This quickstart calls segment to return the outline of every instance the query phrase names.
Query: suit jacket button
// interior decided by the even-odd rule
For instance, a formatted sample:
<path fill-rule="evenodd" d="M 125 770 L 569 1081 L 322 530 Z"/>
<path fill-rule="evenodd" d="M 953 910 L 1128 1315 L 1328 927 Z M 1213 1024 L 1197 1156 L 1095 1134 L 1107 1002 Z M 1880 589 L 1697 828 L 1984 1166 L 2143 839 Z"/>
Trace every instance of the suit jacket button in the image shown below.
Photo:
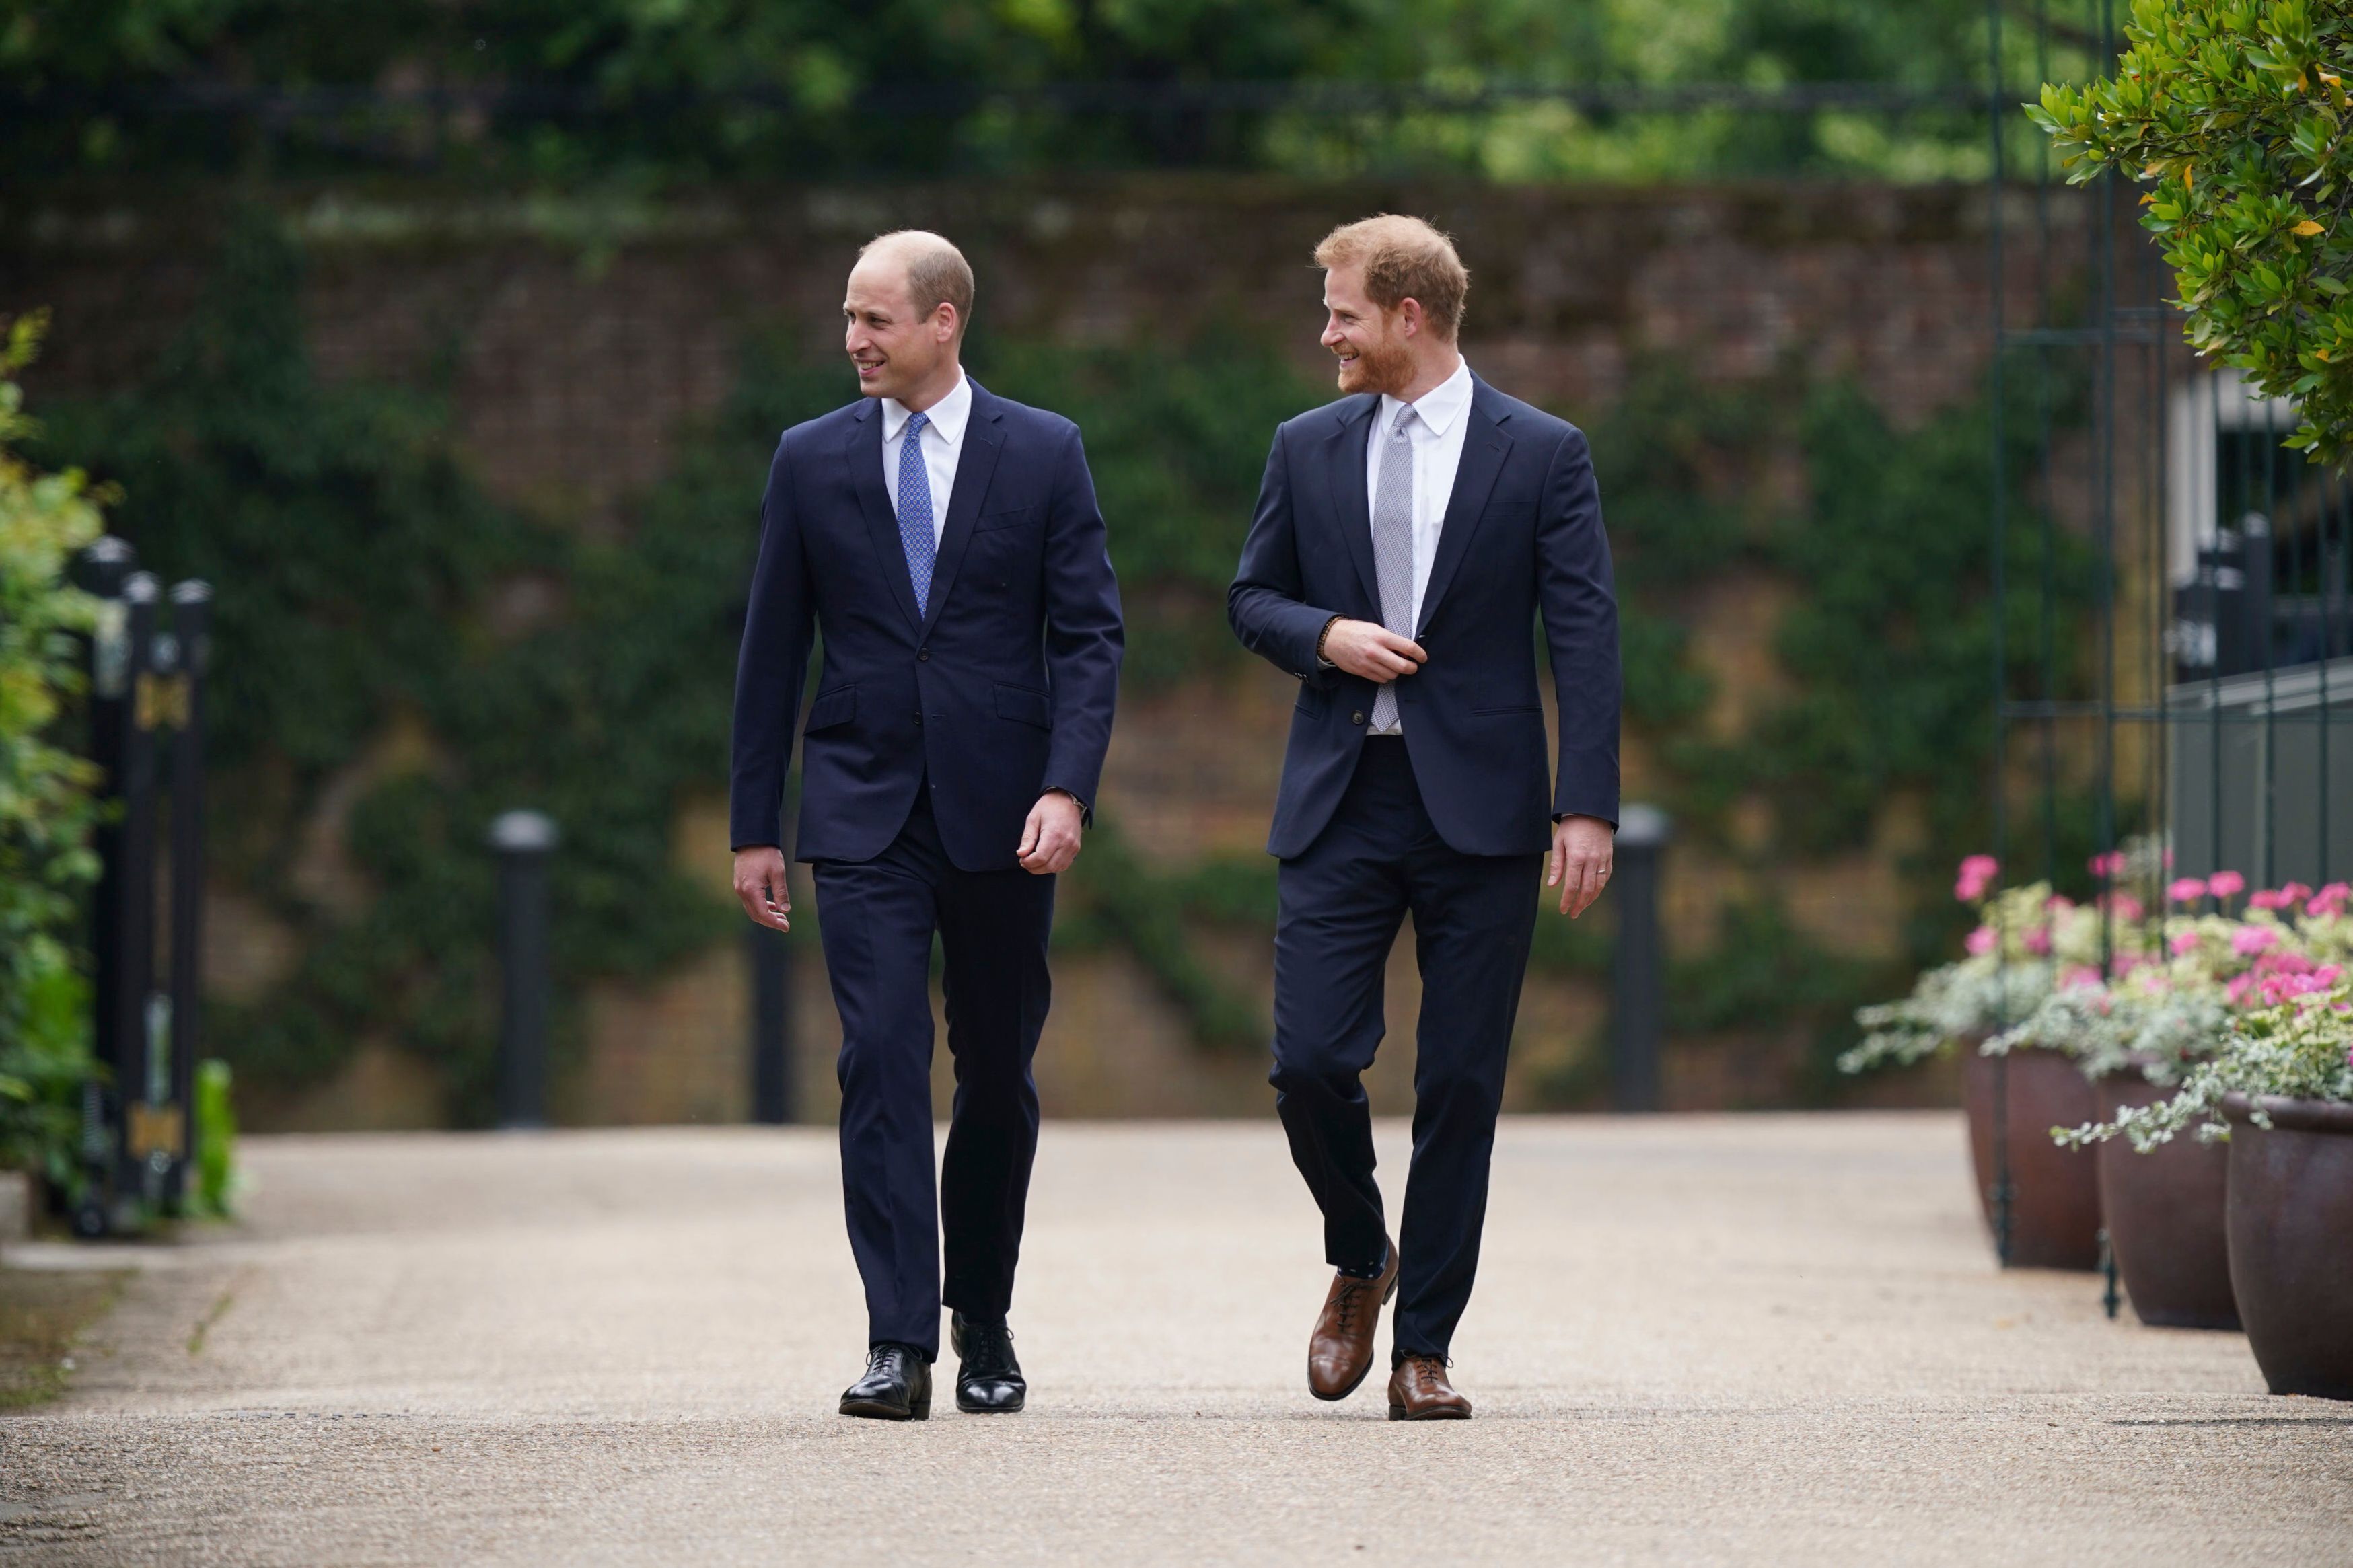
<path fill-rule="evenodd" d="M 918 657 L 919 661 L 928 661 L 930 655 L 927 649 L 923 650 L 919 650 Z"/>
<path fill-rule="evenodd" d="M 1365 721 L 1365 714 L 1361 711 L 1352 712 L 1351 719 L 1352 724 L 1362 725 Z"/>

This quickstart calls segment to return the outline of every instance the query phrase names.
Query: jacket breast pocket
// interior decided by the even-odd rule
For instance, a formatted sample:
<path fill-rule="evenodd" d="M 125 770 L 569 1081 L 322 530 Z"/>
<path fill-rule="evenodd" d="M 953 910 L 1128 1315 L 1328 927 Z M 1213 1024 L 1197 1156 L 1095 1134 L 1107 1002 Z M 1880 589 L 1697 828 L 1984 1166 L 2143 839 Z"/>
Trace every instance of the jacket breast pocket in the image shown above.
<path fill-rule="evenodd" d="M 811 704 L 804 733 L 814 734 L 849 724 L 856 716 L 858 688 L 854 685 L 845 685 L 820 692 Z"/>
<path fill-rule="evenodd" d="M 999 684 L 993 688 L 996 712 L 999 718 L 1027 724 L 1044 730 L 1051 728 L 1051 705 L 1048 694 L 1028 689 Z"/>
<path fill-rule="evenodd" d="M 1018 527 L 1032 522 L 1039 513 L 1036 507 L 1018 507 L 986 513 L 976 520 L 974 530 L 976 535 L 992 533 L 1007 529 Z"/>

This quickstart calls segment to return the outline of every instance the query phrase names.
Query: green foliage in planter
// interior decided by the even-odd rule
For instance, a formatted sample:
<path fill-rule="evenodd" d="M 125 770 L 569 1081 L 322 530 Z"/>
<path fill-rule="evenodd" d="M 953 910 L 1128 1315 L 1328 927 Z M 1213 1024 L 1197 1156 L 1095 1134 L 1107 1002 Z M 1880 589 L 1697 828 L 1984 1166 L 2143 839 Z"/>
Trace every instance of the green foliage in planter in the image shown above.
<path fill-rule="evenodd" d="M 2187 314 L 2187 340 L 2200 353 L 2243 370 L 2263 395 L 2297 398 L 2303 420 L 2288 443 L 2320 460 L 2341 462 L 2353 448 L 2353 237 L 2344 219 L 2353 195 L 2353 96 L 2343 79 L 2353 74 L 2353 9 L 2339 0 L 2233 0 L 2229 5 L 2136 0 L 2115 76 L 2083 86 L 2047 85 L 2027 114 L 2052 137 L 2072 181 L 2081 184 L 2115 170 L 2148 184 L 2141 223 L 2160 237 Z"/>
<path fill-rule="evenodd" d="M 90 629 L 92 603 L 64 580 L 73 554 L 102 532 L 100 502 L 107 498 L 75 469 L 44 473 L 18 454 L 34 432 L 15 376 L 35 353 L 44 321 L 33 315 L 6 322 L 0 342 L 0 1167 L 32 1168 L 62 1184 L 72 1180 L 80 1082 L 90 1074 L 88 960 L 80 941 L 81 894 L 98 873 L 90 837 L 96 823 L 95 769 L 65 748 L 59 731 L 84 684 L 75 633 Z"/>

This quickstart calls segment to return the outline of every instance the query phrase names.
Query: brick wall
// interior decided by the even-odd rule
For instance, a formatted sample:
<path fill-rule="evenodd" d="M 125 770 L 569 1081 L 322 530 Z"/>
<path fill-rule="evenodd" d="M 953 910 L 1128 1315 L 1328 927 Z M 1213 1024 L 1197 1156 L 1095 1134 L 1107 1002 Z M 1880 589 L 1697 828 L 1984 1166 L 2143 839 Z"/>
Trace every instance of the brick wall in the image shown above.
<path fill-rule="evenodd" d="M 614 527 L 626 499 L 665 471 L 681 425 L 724 397 L 737 346 L 756 328 L 801 331 L 814 353 L 836 343 L 839 285 L 859 243 L 891 226 L 934 226 L 957 238 L 976 263 L 981 318 L 1008 332 L 1095 343 L 1186 336 L 1212 322 L 1267 334 L 1323 374 L 1313 243 L 1332 223 L 1382 209 L 1422 212 L 1454 233 L 1474 278 L 1463 346 L 1481 373 L 1507 390 L 1588 419 L 1612 402 L 1639 356 L 1672 353 L 1707 377 L 1750 378 L 1786 365 L 1854 377 L 1898 421 L 1915 420 L 1973 391 L 1988 350 L 1987 194 L 1978 187 L 1760 186 L 1643 191 L 1436 185 L 1312 187 L 1275 180 L 1202 177 L 991 185 L 729 190 L 665 202 L 476 199 L 401 185 L 280 195 L 313 259 L 304 305 L 318 361 L 333 376 L 451 377 L 463 445 L 495 491 L 590 530 Z M 0 207 L 0 312 L 54 307 L 53 349 L 32 375 L 34 396 L 106 389 L 138 377 L 194 300 L 223 207 L 216 194 L 143 191 L 9 197 Z M 1233 689 L 1181 689 L 1124 710 L 1104 793 L 1146 854 L 1168 859 L 1257 846 L 1271 805 L 1290 683 L 1255 671 Z M 558 1100 L 579 1121 L 725 1119 L 744 1110 L 740 956 L 725 951 L 657 985 L 601 994 Z M 1265 1108 L 1257 1064 L 1202 1061 L 1124 960 L 1066 964 L 1045 1054 L 1049 1109 L 1088 1114 L 1218 1113 Z M 1900 811 L 1874 850 L 1785 881 L 1792 914 L 1825 937 L 1869 952 L 1894 930 L 1893 858 L 1906 844 Z M 375 1051 L 328 1092 L 270 1107 L 264 1120 L 310 1125 L 434 1120 L 434 1095 Z M 1730 595 L 1696 638 L 1734 712 L 1770 677 L 1770 607 L 1760 586 Z M 1780 1047 L 1752 1041 L 1692 1047 L 1670 1071 L 1670 1092 L 1687 1104 L 1769 1100 Z M 1530 996 L 1516 1097 L 1536 1074 L 1567 1071 L 1601 1005 L 1589 988 L 1548 982 Z M 263 990 L 288 942 L 241 907 L 216 925 L 221 984 L 246 995 Z M 1687 858 L 1668 890 L 1673 927 L 1703 931 L 1742 874 Z M 834 1026 L 813 958 L 805 969 L 808 1100 L 826 1103 Z M 724 896 L 724 838 L 682 831 L 681 854 Z M 1398 1105 L 1410 1056 L 1399 1049 L 1382 1064 L 1375 1096 Z M 1393 980 L 1393 1019 L 1413 1016 L 1409 961 Z M 2029 259 L 2019 254 L 2008 287 L 2023 299 Z M 2083 207 L 2055 206 L 2063 229 L 2080 232 Z M 1640 795 L 1644 758 L 1629 755 L 1629 795 Z"/>

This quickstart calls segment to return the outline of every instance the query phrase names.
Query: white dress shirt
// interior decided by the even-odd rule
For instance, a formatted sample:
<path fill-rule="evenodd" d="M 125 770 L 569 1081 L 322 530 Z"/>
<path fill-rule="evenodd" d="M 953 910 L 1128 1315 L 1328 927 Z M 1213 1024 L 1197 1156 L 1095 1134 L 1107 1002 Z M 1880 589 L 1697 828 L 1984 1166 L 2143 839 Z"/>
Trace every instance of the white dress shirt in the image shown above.
<path fill-rule="evenodd" d="M 1454 374 L 1410 405 L 1419 417 L 1409 432 L 1414 456 L 1412 528 L 1413 626 L 1419 627 L 1421 610 L 1465 442 L 1473 383 L 1467 361 L 1459 361 Z M 1367 517 L 1377 506 L 1380 457 L 1400 411 L 1409 405 L 1391 395 L 1382 394 L 1366 452 Z M 1401 717 L 1399 724 L 1372 733 L 1401 734 Z"/>
<path fill-rule="evenodd" d="M 941 541 L 972 404 L 971 384 L 960 371 L 955 387 L 926 412 L 927 420 L 919 436 L 929 484 L 934 545 Z M 883 476 L 894 519 L 898 514 L 899 469 L 902 439 L 912 412 L 895 398 L 882 398 Z"/>

